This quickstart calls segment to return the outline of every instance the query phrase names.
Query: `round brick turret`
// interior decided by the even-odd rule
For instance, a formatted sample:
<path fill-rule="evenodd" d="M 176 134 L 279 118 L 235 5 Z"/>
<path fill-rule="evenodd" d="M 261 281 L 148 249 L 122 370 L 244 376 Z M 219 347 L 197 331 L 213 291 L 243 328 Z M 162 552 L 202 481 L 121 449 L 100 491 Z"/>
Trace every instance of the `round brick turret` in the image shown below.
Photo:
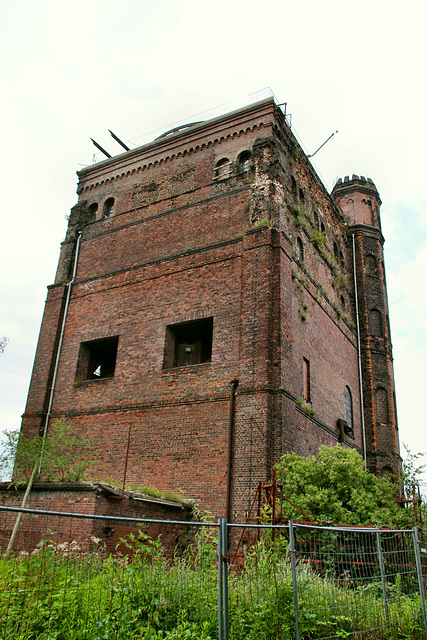
<path fill-rule="evenodd" d="M 369 178 L 353 174 L 351 178 L 347 176 L 343 179 L 338 179 L 331 194 L 340 208 L 344 216 L 350 224 L 364 224 L 381 228 L 379 212 L 381 201 L 378 191 L 373 181 Z"/>
<path fill-rule="evenodd" d="M 347 232 L 352 238 L 357 288 L 357 299 L 359 315 L 360 349 L 362 372 L 364 419 L 366 440 L 366 455 L 367 467 L 371 472 L 381 475 L 395 474 L 400 472 L 400 459 L 395 397 L 392 350 L 390 331 L 388 319 L 389 315 L 384 271 L 383 238 L 381 230 L 380 211 L 381 200 L 377 188 L 371 179 L 353 174 L 337 181 L 331 195 L 339 206 L 347 222 Z"/>

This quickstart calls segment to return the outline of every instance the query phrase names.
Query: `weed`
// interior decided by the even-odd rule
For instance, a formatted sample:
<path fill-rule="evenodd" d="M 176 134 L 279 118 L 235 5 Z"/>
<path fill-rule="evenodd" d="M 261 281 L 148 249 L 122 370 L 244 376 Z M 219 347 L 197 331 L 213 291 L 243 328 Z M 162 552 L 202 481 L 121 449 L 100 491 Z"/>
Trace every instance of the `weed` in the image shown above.
<path fill-rule="evenodd" d="M 326 240 L 326 231 L 322 232 L 318 231 L 317 229 L 313 229 L 312 233 L 312 237 L 311 239 L 313 244 L 319 249 L 323 246 Z"/>

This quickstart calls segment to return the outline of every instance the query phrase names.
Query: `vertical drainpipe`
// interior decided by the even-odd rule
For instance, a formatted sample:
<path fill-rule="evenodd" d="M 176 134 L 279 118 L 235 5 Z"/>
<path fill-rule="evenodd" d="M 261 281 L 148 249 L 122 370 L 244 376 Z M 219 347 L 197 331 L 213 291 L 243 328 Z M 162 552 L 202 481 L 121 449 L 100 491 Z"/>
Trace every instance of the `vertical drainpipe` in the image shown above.
<path fill-rule="evenodd" d="M 366 470 L 367 466 L 366 441 L 366 436 L 364 414 L 363 382 L 362 374 L 361 351 L 360 328 L 359 316 L 358 293 L 357 282 L 355 248 L 355 235 L 353 231 L 352 235 L 353 255 L 353 269 L 355 292 L 356 327 L 357 331 L 358 366 L 359 378 L 360 405 L 361 413 L 362 436 L 363 446 L 363 456 Z"/>
<path fill-rule="evenodd" d="M 42 446 L 39 460 L 34 462 L 32 472 L 20 508 L 24 509 L 27 503 L 28 498 L 32 488 L 37 471 L 40 472 L 45 444 L 46 440 L 49 420 L 52 406 L 57 374 L 65 327 L 71 293 L 72 286 L 74 282 L 76 274 L 82 231 L 79 231 L 77 239 L 72 278 L 68 285 L 66 301 L 63 316 L 60 335 L 56 357 L 54 370 L 49 398 L 47 413 L 44 425 Z M 19 512 L 17 516 L 13 530 L 7 547 L 6 554 L 10 552 L 17 534 L 22 516 L 22 512 Z"/>
<path fill-rule="evenodd" d="M 225 514 L 227 522 L 231 522 L 231 498 L 232 470 L 233 448 L 235 417 L 235 402 L 236 392 L 238 385 L 238 379 L 232 379 L 230 383 L 229 421 L 228 444 L 227 480 L 227 484 L 226 507 Z"/>

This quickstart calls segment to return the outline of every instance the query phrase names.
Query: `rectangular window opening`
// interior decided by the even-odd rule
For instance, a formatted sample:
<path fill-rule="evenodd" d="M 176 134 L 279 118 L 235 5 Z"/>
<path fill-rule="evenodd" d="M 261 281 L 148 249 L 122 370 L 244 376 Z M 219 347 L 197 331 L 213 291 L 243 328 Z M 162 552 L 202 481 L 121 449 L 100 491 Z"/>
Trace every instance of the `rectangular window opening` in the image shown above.
<path fill-rule="evenodd" d="M 80 348 L 75 379 L 76 383 L 90 380 L 94 380 L 114 377 L 116 362 L 119 336 L 112 337 L 81 343 Z"/>
<path fill-rule="evenodd" d="M 306 402 L 311 402 L 310 375 L 310 364 L 309 359 L 303 358 L 303 397 Z"/>
<path fill-rule="evenodd" d="M 187 322 L 180 324 L 167 326 L 166 330 L 165 351 L 164 358 L 164 369 L 175 368 L 211 362 L 212 352 L 213 318 L 207 318 L 199 320 Z"/>

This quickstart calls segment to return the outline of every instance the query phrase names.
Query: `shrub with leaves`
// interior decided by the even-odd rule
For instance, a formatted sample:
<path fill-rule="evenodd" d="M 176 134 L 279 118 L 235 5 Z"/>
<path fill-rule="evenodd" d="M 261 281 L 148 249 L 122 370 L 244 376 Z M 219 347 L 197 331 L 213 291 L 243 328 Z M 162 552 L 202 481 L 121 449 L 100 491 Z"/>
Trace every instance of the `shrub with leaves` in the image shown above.
<path fill-rule="evenodd" d="M 283 470 L 283 495 L 297 506 L 314 521 L 320 523 L 324 522 L 349 525 L 382 526 L 394 528 L 412 528 L 414 524 L 412 510 L 400 508 L 395 498 L 400 488 L 389 479 L 376 476 L 366 471 L 363 459 L 355 450 L 344 448 L 339 444 L 332 448 L 321 446 L 317 455 L 306 457 L 291 453 L 284 455 L 277 466 L 279 476 Z M 283 507 L 285 517 L 301 519 L 301 513 L 284 500 Z"/>

